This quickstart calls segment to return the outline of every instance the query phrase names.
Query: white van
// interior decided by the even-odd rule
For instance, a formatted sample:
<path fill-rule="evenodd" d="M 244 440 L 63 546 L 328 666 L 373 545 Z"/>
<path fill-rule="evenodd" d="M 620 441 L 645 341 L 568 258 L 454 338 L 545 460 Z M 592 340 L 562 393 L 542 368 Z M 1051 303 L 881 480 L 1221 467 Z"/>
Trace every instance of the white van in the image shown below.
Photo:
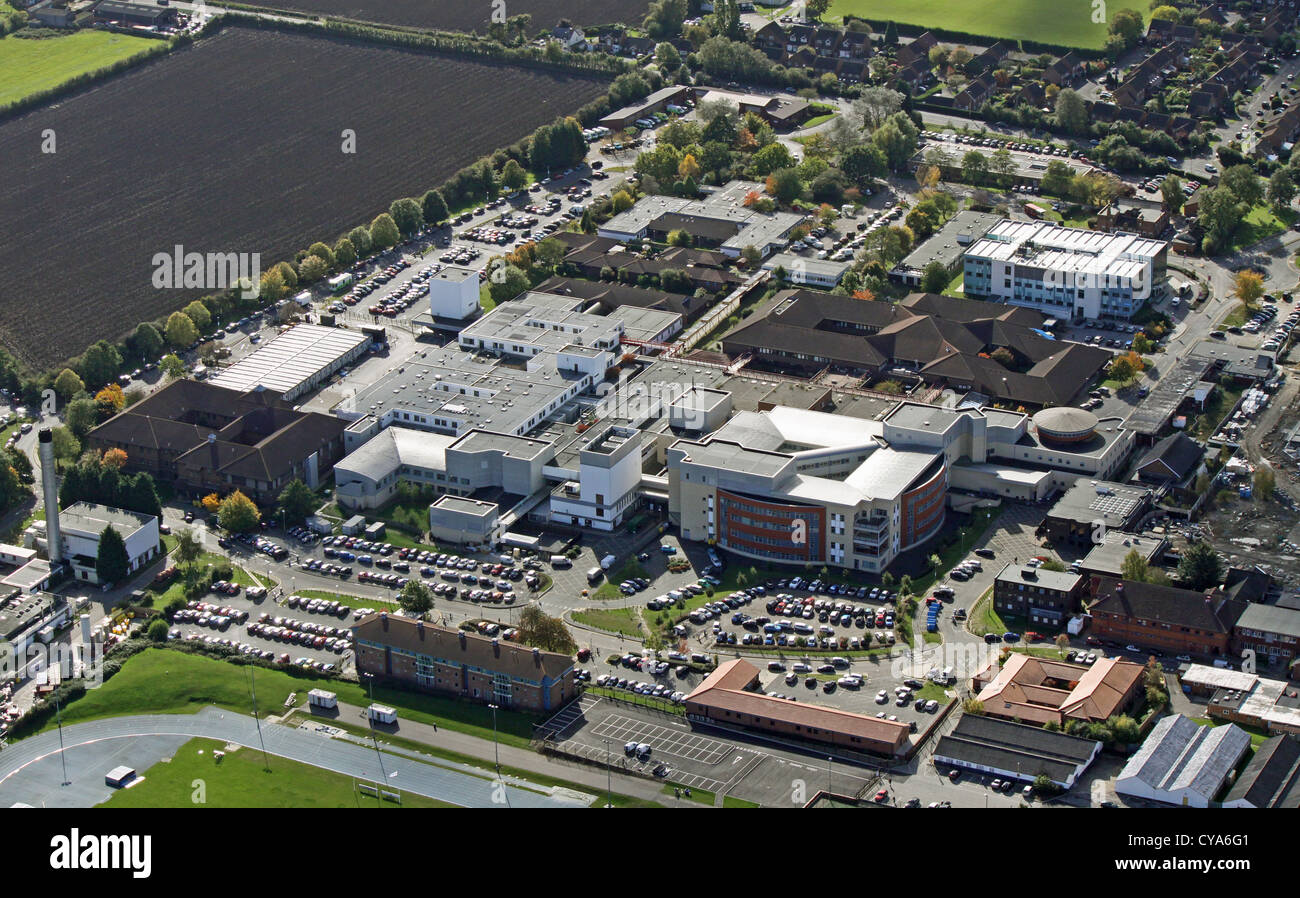
<path fill-rule="evenodd" d="M 572 566 L 572 562 L 571 559 L 564 555 L 554 555 L 550 557 L 550 563 L 553 568 L 568 568 Z"/>

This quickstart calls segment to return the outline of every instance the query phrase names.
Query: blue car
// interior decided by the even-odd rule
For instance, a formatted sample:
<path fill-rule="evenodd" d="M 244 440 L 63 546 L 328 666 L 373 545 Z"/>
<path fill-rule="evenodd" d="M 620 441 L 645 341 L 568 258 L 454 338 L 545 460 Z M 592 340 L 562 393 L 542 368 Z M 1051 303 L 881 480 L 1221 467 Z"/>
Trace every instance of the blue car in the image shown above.
<path fill-rule="evenodd" d="M 1020 634 L 1008 631 L 1002 635 L 1002 639 L 1006 642 L 1015 642 L 1020 640 Z"/>
<path fill-rule="evenodd" d="M 661 545 L 660 548 L 662 552 L 666 555 L 675 555 L 677 551 L 676 547 L 669 545 Z"/>

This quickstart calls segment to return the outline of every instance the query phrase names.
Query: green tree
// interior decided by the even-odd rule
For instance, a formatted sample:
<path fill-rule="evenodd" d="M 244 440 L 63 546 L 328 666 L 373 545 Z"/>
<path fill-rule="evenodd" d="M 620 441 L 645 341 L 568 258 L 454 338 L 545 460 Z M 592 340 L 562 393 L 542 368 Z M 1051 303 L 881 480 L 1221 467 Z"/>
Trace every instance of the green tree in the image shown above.
<path fill-rule="evenodd" d="M 1055 104 L 1055 115 L 1058 126 L 1069 133 L 1074 134 L 1083 134 L 1088 130 L 1090 122 L 1087 107 L 1082 97 L 1074 89 L 1066 88 L 1058 92 Z"/>
<path fill-rule="evenodd" d="M 81 454 L 81 443 L 73 432 L 66 426 L 61 425 L 53 428 L 51 433 L 53 450 L 56 460 L 60 462 L 72 462 Z"/>
<path fill-rule="evenodd" d="M 323 242 L 318 241 L 311 244 L 307 251 L 309 255 L 315 256 L 321 260 L 325 264 L 326 268 L 333 268 L 336 262 L 335 255 L 333 251 Z"/>
<path fill-rule="evenodd" d="M 425 223 L 437 225 L 447 221 L 449 217 L 449 209 L 441 191 L 435 189 L 425 193 L 422 199 L 422 213 Z"/>
<path fill-rule="evenodd" d="M 1209 253 L 1217 252 L 1230 245 L 1234 233 L 1248 210 L 1233 191 L 1223 184 L 1209 190 L 1202 187 L 1198 221 L 1204 232 L 1205 251 Z"/>
<path fill-rule="evenodd" d="M 884 177 L 889 172 L 889 161 L 883 150 L 875 144 L 871 143 L 848 148 L 841 155 L 839 167 L 850 180 L 859 187 L 867 187 L 875 179 Z"/>
<path fill-rule="evenodd" d="M 138 325 L 130 340 L 132 350 L 142 361 L 151 361 L 156 360 L 165 347 L 165 340 L 153 323 L 146 322 Z"/>
<path fill-rule="evenodd" d="M 169 628 L 167 622 L 162 618 L 156 618 L 150 624 L 147 630 L 147 637 L 151 642 L 158 643 L 163 643 L 167 641 L 169 633 Z"/>
<path fill-rule="evenodd" d="M 400 233 L 393 216 L 388 213 L 381 213 L 371 223 L 369 231 L 371 244 L 373 248 L 380 250 L 387 249 L 397 244 L 400 238 Z"/>
<path fill-rule="evenodd" d="M 796 163 L 788 150 L 782 143 L 773 143 L 757 151 L 752 157 L 751 168 L 757 176 L 764 177 L 778 170 L 792 167 Z"/>
<path fill-rule="evenodd" d="M 989 167 L 988 158 L 982 153 L 977 150 L 970 150 L 962 158 L 962 179 L 968 183 L 977 185 L 984 183 L 988 175 Z"/>
<path fill-rule="evenodd" d="M 81 378 L 88 387 L 96 387 L 113 381 L 121 370 L 122 362 L 121 354 L 116 347 L 104 340 L 99 340 L 85 351 L 75 368 Z"/>
<path fill-rule="evenodd" d="M 577 646 L 564 623 L 560 618 L 547 615 L 536 603 L 526 606 L 520 613 L 518 629 L 520 642 L 543 650 L 571 654 L 576 650 Z"/>
<path fill-rule="evenodd" d="M 212 325 L 212 317 L 210 311 L 202 302 L 195 300 L 189 304 L 182 310 L 186 316 L 188 316 L 201 333 L 207 333 L 210 329 Z"/>
<path fill-rule="evenodd" d="M 517 191 L 528 184 L 528 176 L 522 166 L 515 159 L 509 159 L 501 171 L 501 184 L 510 191 Z"/>
<path fill-rule="evenodd" d="M 411 577 L 399 593 L 398 602 L 403 611 L 410 615 L 421 617 L 433 608 L 434 598 L 432 591 L 421 580 Z"/>
<path fill-rule="evenodd" d="M 1121 571 L 1122 579 L 1139 582 L 1147 582 L 1150 573 L 1148 560 L 1136 549 L 1131 549 L 1122 560 Z"/>
<path fill-rule="evenodd" d="M 1161 193 L 1164 204 L 1171 212 L 1176 213 L 1181 211 L 1185 203 L 1186 199 L 1182 189 L 1183 185 L 1181 179 L 1171 174 L 1161 185 Z"/>
<path fill-rule="evenodd" d="M 337 241 L 332 251 L 337 266 L 341 269 L 350 268 L 357 260 L 357 254 L 355 248 L 350 239 L 343 237 Z"/>
<path fill-rule="evenodd" d="M 329 270 L 325 260 L 315 254 L 305 256 L 299 264 L 299 276 L 301 283 L 306 284 L 314 283 L 327 275 Z"/>
<path fill-rule="evenodd" d="M 187 528 L 177 531 L 175 546 L 170 555 L 179 566 L 188 567 L 194 564 L 203 553 L 202 545 L 191 529 Z"/>
<path fill-rule="evenodd" d="M 1223 577 L 1223 564 L 1215 549 L 1208 542 L 1198 541 L 1191 544 L 1183 554 L 1177 569 L 1179 578 L 1190 589 L 1199 591 L 1221 584 Z"/>
<path fill-rule="evenodd" d="M 232 533 L 251 532 L 259 527 L 261 516 L 256 504 L 237 489 L 222 501 L 218 510 L 218 523 L 221 528 Z"/>
<path fill-rule="evenodd" d="M 318 504 L 318 499 L 312 491 L 301 479 L 295 478 L 283 489 L 278 498 L 278 504 L 283 513 L 286 523 L 300 523 L 315 510 Z"/>
<path fill-rule="evenodd" d="M 64 368 L 56 378 L 53 385 L 56 392 L 66 402 L 76 395 L 85 391 L 85 383 L 77 373 L 69 368 Z"/>
<path fill-rule="evenodd" d="M 668 245 L 676 247 L 691 247 L 693 244 L 693 239 L 689 233 L 683 230 L 678 229 L 670 232 L 666 238 Z"/>
<path fill-rule="evenodd" d="M 187 372 L 186 364 L 175 354 L 168 354 L 161 359 L 160 367 L 165 374 L 170 379 L 176 379 L 183 378 Z M 193 328 L 192 322 L 188 327 Z"/>
<path fill-rule="evenodd" d="M 97 404 L 91 398 L 74 399 L 67 407 L 65 413 L 66 424 L 78 438 L 82 438 L 100 422 Z"/>
<path fill-rule="evenodd" d="M 1296 184 L 1286 169 L 1279 169 L 1270 176 L 1266 195 L 1268 200 L 1276 210 L 1280 211 L 1288 208 L 1295 197 L 1297 192 Z"/>
<path fill-rule="evenodd" d="M 648 13 L 643 22 L 643 27 L 653 40 L 670 40 L 680 36 L 682 27 L 688 13 L 688 0 L 653 0 L 649 7 Z"/>
<path fill-rule="evenodd" d="M 364 226 L 358 226 L 348 233 L 348 238 L 357 252 L 358 258 L 363 258 L 370 254 L 373 247 L 369 229 Z"/>
<path fill-rule="evenodd" d="M 110 524 L 100 532 L 96 562 L 96 574 L 101 583 L 117 583 L 125 580 L 129 572 L 129 558 L 123 537 Z"/>
<path fill-rule="evenodd" d="M 420 202 L 410 197 L 396 200 L 390 205 L 389 214 L 402 236 L 411 236 L 423 225 L 423 214 Z"/>
<path fill-rule="evenodd" d="M 489 292 L 494 302 L 499 303 L 515 298 L 530 287 L 530 283 L 526 273 L 517 267 L 502 261 L 490 268 L 488 279 Z"/>
<path fill-rule="evenodd" d="M 786 205 L 791 204 L 802 196 L 804 189 L 803 182 L 795 168 L 788 168 L 776 171 L 769 175 L 766 183 L 769 193 L 780 203 Z"/>
<path fill-rule="evenodd" d="M 1220 186 L 1225 187 L 1242 203 L 1248 207 L 1252 207 L 1260 203 L 1264 197 L 1264 188 L 1261 180 L 1249 164 L 1239 164 L 1227 168 L 1221 175 Z"/>

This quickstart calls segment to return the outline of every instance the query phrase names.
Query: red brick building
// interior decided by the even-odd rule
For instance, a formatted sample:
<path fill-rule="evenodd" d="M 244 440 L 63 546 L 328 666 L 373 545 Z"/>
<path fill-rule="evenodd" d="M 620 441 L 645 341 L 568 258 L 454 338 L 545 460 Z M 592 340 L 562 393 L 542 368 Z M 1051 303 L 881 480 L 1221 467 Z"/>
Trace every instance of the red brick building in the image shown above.
<path fill-rule="evenodd" d="M 537 712 L 557 709 L 575 695 L 575 669 L 572 657 L 440 627 L 406 617 L 382 612 L 366 617 L 354 627 L 357 672 L 425 691 L 443 693 L 478 702 L 492 702 L 503 708 Z"/>
<path fill-rule="evenodd" d="M 1093 633 L 1099 637 L 1145 648 L 1156 648 L 1171 654 L 1192 654 L 1216 657 L 1229 655 L 1233 630 L 1248 603 L 1226 596 L 1217 588 L 1202 592 L 1141 582 L 1102 578 L 1097 581 L 1096 598 L 1089 608 Z"/>

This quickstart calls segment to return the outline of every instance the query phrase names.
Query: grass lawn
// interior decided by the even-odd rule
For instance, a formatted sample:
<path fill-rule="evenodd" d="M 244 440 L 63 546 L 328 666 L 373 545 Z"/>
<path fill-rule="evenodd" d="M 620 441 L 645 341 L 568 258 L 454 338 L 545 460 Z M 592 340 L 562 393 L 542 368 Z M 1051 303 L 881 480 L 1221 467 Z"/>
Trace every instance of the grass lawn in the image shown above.
<path fill-rule="evenodd" d="M 640 640 L 644 635 L 640 625 L 642 619 L 640 608 L 621 608 L 617 609 L 599 609 L 575 612 L 572 616 L 574 621 L 584 625 L 622 634 Z"/>
<path fill-rule="evenodd" d="M 232 581 L 242 586 L 261 585 L 269 590 L 278 586 L 277 582 L 263 574 L 252 574 L 224 557 L 213 553 L 203 552 L 195 563 L 200 566 L 209 565 L 230 564 L 233 570 Z M 177 599 L 184 600 L 184 576 L 178 575 L 163 592 L 158 592 L 150 586 L 146 587 L 147 591 L 154 593 L 156 606 L 160 608 Z M 164 542 L 169 552 L 174 544 L 166 544 L 166 537 Z"/>
<path fill-rule="evenodd" d="M 1235 326 L 1239 327 L 1245 324 L 1249 319 L 1253 313 L 1242 304 L 1238 303 L 1234 309 L 1226 316 L 1219 323 L 1220 328 L 1224 329 Z"/>
<path fill-rule="evenodd" d="M 929 27 L 942 27 L 957 31 L 1012 40 L 1023 39 L 1090 49 L 1102 49 L 1106 36 L 1106 24 L 1093 22 L 1091 0 L 1062 0 L 1055 4 L 1044 4 L 1039 0 L 966 0 L 957 4 L 950 0 L 834 0 L 827 17 L 853 14 L 870 21 L 878 28 L 886 21 Z"/>
<path fill-rule="evenodd" d="M 1252 749 L 1258 749 L 1269 738 L 1268 734 L 1257 728 L 1239 723 L 1234 724 L 1249 734 L 1251 739 Z M 1193 722 L 1202 725 L 1207 725 L 1213 727 L 1224 726 L 1227 722 L 1206 717 L 1200 718 L 1192 718 Z"/>
<path fill-rule="evenodd" d="M 758 808 L 762 807 L 758 803 L 730 796 L 723 796 L 723 808 Z"/>
<path fill-rule="evenodd" d="M 963 290 L 964 284 L 964 272 L 960 272 L 953 278 L 943 292 L 943 295 L 959 298 L 965 298 Z"/>
<path fill-rule="evenodd" d="M 642 565 L 635 560 L 630 560 L 617 571 L 608 573 L 604 582 L 590 594 L 593 598 L 606 601 L 626 598 L 617 585 L 633 578 L 641 578 L 650 579 Z"/>
<path fill-rule="evenodd" d="M 698 788 L 682 786 L 671 782 L 666 782 L 661 791 L 670 798 L 675 798 L 675 790 L 681 790 L 690 789 L 689 798 L 683 793 L 680 797 L 684 800 L 713 807 L 717 799 L 715 793 Z"/>
<path fill-rule="evenodd" d="M 1292 209 L 1283 210 L 1281 217 L 1270 205 L 1261 204 L 1251 208 L 1235 232 L 1231 249 L 1235 251 L 1249 246 L 1259 241 L 1283 232 L 1297 219 L 1297 215 Z"/>
<path fill-rule="evenodd" d="M 212 658 L 164 648 L 151 648 L 129 659 L 118 674 L 101 687 L 63 708 L 64 723 L 135 714 L 162 713 L 194 713 L 209 704 L 248 714 L 252 712 L 248 670 L 255 670 L 259 709 L 281 711 L 290 692 L 297 693 L 297 704 L 305 704 L 307 692 L 318 685 L 336 692 L 341 702 L 365 707 L 370 702 L 369 691 L 356 683 L 300 677 L 286 671 L 236 665 Z M 374 701 L 398 708 L 400 716 L 486 739 L 493 739 L 492 712 L 484 706 L 445 697 L 375 686 Z M 516 712 L 499 711 L 496 718 L 501 743 L 528 749 L 536 717 Z"/>
<path fill-rule="evenodd" d="M 155 40 L 94 30 L 80 30 L 64 36 L 40 39 L 21 39 L 10 36 L 0 40 L 0 107 L 4 107 L 29 95 L 56 87 L 70 79 L 105 67 L 131 57 L 158 44 Z"/>
<path fill-rule="evenodd" d="M 974 606 L 969 612 L 969 620 L 968 629 L 973 633 L 980 636 L 990 633 L 1001 634 L 1008 631 L 1005 623 L 995 611 L 992 599 L 992 588 L 990 587 L 977 601 Z"/>
<path fill-rule="evenodd" d="M 831 112 L 809 118 L 801 127 L 805 129 L 812 128 L 830 121 L 837 113 Z"/>
<path fill-rule="evenodd" d="M 396 593 L 393 599 L 370 597 L 365 598 L 322 590 L 312 589 L 296 590 L 296 595 L 329 601 L 335 601 L 342 605 L 353 608 L 364 608 L 387 604 L 397 606 Z"/>
<path fill-rule="evenodd" d="M 260 751 L 246 747 L 233 751 L 227 750 L 223 758 L 215 758 L 212 751 L 224 748 L 222 742 L 206 739 L 193 739 L 181 746 L 171 759 L 161 761 L 145 771 L 144 781 L 133 787 L 120 790 L 100 806 L 114 808 L 195 807 L 238 808 L 370 808 L 395 805 L 359 791 L 354 778 L 280 757 L 270 756 L 268 772 Z M 402 792 L 401 807 L 426 808 L 455 807 L 442 801 Z M 195 780 L 204 782 L 203 802 L 195 802 Z"/>

